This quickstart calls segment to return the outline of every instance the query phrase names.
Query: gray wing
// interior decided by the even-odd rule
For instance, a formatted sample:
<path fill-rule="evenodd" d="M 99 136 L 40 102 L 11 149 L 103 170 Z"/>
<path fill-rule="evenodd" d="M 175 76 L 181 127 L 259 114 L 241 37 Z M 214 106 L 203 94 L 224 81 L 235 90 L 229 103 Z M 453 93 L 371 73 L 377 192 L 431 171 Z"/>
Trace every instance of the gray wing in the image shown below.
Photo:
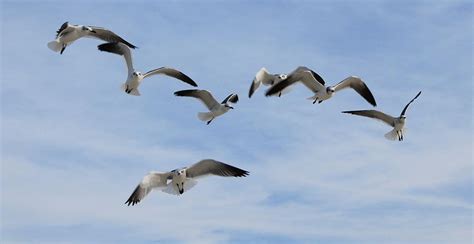
<path fill-rule="evenodd" d="M 249 172 L 233 166 L 217 161 L 210 159 L 206 159 L 198 162 L 187 168 L 186 173 L 187 177 L 192 178 L 209 175 L 214 175 L 228 177 L 243 177 L 248 176 Z"/>
<path fill-rule="evenodd" d="M 298 67 L 296 70 L 289 74 L 287 78 L 274 85 L 269 89 L 267 91 L 265 95 L 270 96 L 279 93 L 287 87 L 297 82 L 301 82 L 309 89 L 315 93 L 324 89 L 324 82 L 321 77 L 311 70 L 305 67 Z M 313 75 L 316 74 L 318 78 Z"/>
<path fill-rule="evenodd" d="M 132 206 L 139 203 L 152 189 L 157 188 L 163 188 L 167 186 L 167 180 L 172 178 L 170 173 L 151 172 L 147 175 L 146 175 L 135 189 L 131 195 L 125 203 L 129 206 L 132 205 Z"/>
<path fill-rule="evenodd" d="M 404 116 L 407 109 L 412 102 L 417 98 L 419 98 L 417 97 L 421 94 L 421 90 L 405 107 L 402 112 L 401 111 L 400 117 Z"/>
<path fill-rule="evenodd" d="M 128 73 L 129 75 L 134 72 L 133 64 L 131 55 L 130 48 L 124 44 L 116 42 L 112 42 L 110 43 L 106 43 L 99 45 L 98 44 L 98 49 L 101 51 L 112 53 L 119 55 L 124 56 L 125 61 L 128 69 Z"/>
<path fill-rule="evenodd" d="M 124 39 L 113 32 L 102 27 L 88 26 L 88 27 L 92 28 L 92 32 L 88 32 L 88 36 L 100 39 L 109 42 L 119 42 L 124 44 L 131 48 L 135 49 L 137 47 L 125 40 Z"/>
<path fill-rule="evenodd" d="M 376 102 L 374 97 L 371 92 L 367 86 L 359 77 L 351 76 L 333 86 L 336 92 L 345 88 L 349 87 L 353 89 L 359 94 L 368 102 L 374 106 L 376 106 Z"/>
<path fill-rule="evenodd" d="M 175 69 L 167 67 L 163 67 L 149 71 L 144 74 L 144 77 L 153 76 L 151 75 L 161 74 L 175 78 L 180 80 L 192 86 L 196 87 L 197 85 L 192 79 L 183 73 Z"/>
<path fill-rule="evenodd" d="M 210 110 L 216 106 L 220 106 L 217 100 L 213 97 L 211 93 L 205 90 L 192 89 L 190 90 L 184 90 L 178 91 L 174 93 L 176 96 L 182 96 L 193 97 L 198 99 L 202 102 L 203 102 L 206 107 Z"/>
<path fill-rule="evenodd" d="M 387 124 L 393 127 L 395 126 L 395 122 L 396 118 L 393 117 L 382 112 L 375 110 L 360 110 L 356 111 L 344 111 L 341 113 L 347 113 L 355 115 L 363 116 L 376 119 L 386 123 Z"/>
<path fill-rule="evenodd" d="M 224 99 L 221 103 L 222 104 L 226 104 L 228 102 L 234 103 L 234 104 L 238 102 L 239 99 L 237 94 L 231 93 L 233 94 L 231 94 Z"/>

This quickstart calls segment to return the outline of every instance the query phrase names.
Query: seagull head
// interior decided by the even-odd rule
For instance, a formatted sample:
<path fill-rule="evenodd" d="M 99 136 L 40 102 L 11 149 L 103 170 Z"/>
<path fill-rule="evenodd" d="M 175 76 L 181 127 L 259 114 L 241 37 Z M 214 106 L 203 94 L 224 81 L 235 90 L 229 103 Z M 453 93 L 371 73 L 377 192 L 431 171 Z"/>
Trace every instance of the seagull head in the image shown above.
<path fill-rule="evenodd" d="M 97 32 L 90 27 L 86 26 L 82 26 L 82 30 L 84 31 L 88 31 L 94 33 L 95 33 Z"/>
<path fill-rule="evenodd" d="M 280 80 L 284 80 L 287 79 L 287 75 L 285 74 L 279 74 L 278 77 Z"/>
<path fill-rule="evenodd" d="M 141 74 L 141 73 L 136 71 L 132 73 L 134 74 L 132 75 L 136 76 L 140 76 Z"/>
<path fill-rule="evenodd" d="M 233 107 L 227 104 L 224 104 L 224 107 L 231 109 L 235 109 Z"/>
<path fill-rule="evenodd" d="M 331 93 L 331 94 L 335 92 L 335 91 L 334 87 L 327 87 L 326 91 L 327 93 Z"/>

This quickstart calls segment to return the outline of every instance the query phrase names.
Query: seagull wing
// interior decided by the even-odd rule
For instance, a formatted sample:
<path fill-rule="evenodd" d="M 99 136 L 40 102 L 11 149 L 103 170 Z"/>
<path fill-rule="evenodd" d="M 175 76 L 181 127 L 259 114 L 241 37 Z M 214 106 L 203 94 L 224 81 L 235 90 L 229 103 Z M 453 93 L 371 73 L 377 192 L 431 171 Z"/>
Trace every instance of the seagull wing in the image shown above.
<path fill-rule="evenodd" d="M 269 74 L 267 70 L 265 68 L 261 68 L 257 73 L 254 79 L 253 80 L 249 90 L 249 99 L 257 89 L 261 84 L 261 83 L 266 84 L 272 84 L 272 82 L 275 78 L 274 75 Z"/>
<path fill-rule="evenodd" d="M 334 88 L 336 92 L 345 88 L 349 87 L 353 89 L 358 93 L 368 102 L 374 106 L 376 106 L 376 102 L 374 97 L 369 89 L 365 83 L 359 78 L 354 76 L 350 76 L 342 81 L 335 85 Z"/>
<path fill-rule="evenodd" d="M 190 89 L 192 90 L 184 90 L 178 91 L 174 93 L 176 96 L 182 96 L 193 97 L 198 99 L 202 102 L 203 102 L 206 107 L 210 110 L 215 107 L 219 105 L 218 101 L 213 97 L 211 93 L 206 90 Z"/>
<path fill-rule="evenodd" d="M 100 27 L 90 26 L 88 27 L 92 28 L 92 32 L 88 32 L 88 36 L 100 39 L 109 42 L 119 42 L 124 44 L 131 48 L 135 49 L 137 47 L 122 38 L 113 32 L 107 29 Z"/>
<path fill-rule="evenodd" d="M 417 97 L 421 94 L 421 90 L 405 107 L 402 112 L 401 111 L 400 117 L 404 116 L 407 109 L 412 102 L 417 98 L 419 98 Z"/>
<path fill-rule="evenodd" d="M 229 102 L 234 103 L 234 104 L 238 102 L 239 99 L 237 94 L 231 93 L 233 94 L 231 94 L 224 99 L 221 103 L 222 104 L 227 104 L 227 102 Z"/>
<path fill-rule="evenodd" d="M 183 73 L 175 69 L 167 67 L 163 67 L 149 71 L 144 74 L 144 77 L 160 74 L 175 78 L 180 80 L 191 85 L 192 86 L 196 87 L 197 85 L 192 79 Z"/>
<path fill-rule="evenodd" d="M 324 82 L 321 77 L 311 70 L 305 67 L 299 67 L 288 76 L 286 79 L 281 81 L 274 85 L 266 92 L 265 96 L 270 96 L 276 94 L 280 92 L 287 87 L 297 82 L 301 82 L 309 89 L 315 93 L 325 89 Z M 316 74 L 318 78 L 313 75 Z"/>
<path fill-rule="evenodd" d="M 157 188 L 165 188 L 167 185 L 167 180 L 172 178 L 171 177 L 171 173 L 150 172 L 148 175 L 146 175 L 135 189 L 131 195 L 125 203 L 129 206 L 132 205 L 132 206 L 139 203 L 152 189 Z"/>
<path fill-rule="evenodd" d="M 58 38 L 60 36 L 61 32 L 65 30 L 68 26 L 68 22 L 64 22 L 66 23 L 63 23 L 59 29 L 57 30 L 56 34 L 56 38 Z"/>
<path fill-rule="evenodd" d="M 387 124 L 393 127 L 395 126 L 395 122 L 396 118 L 393 117 L 382 112 L 375 110 L 360 110 L 356 111 L 344 111 L 341 113 L 347 113 L 355 115 L 363 116 L 376 119 L 386 123 Z"/>
<path fill-rule="evenodd" d="M 217 161 L 210 159 L 206 159 L 198 162 L 199 163 L 194 164 L 187 168 L 186 173 L 187 177 L 192 178 L 209 175 L 214 175 L 228 177 L 232 176 L 235 177 L 243 177 L 248 176 L 249 172 L 227 164 Z"/>
<path fill-rule="evenodd" d="M 98 50 L 108 52 L 120 55 L 124 57 L 128 70 L 128 74 L 131 75 L 134 71 L 131 54 L 130 50 L 125 44 L 114 42 L 110 42 L 112 43 L 105 43 L 98 46 Z"/>

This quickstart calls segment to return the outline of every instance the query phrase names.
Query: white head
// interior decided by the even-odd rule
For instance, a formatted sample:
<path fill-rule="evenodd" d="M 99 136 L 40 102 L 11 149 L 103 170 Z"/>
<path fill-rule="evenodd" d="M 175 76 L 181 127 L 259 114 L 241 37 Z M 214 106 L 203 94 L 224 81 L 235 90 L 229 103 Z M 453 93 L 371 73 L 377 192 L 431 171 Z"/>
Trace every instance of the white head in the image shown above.
<path fill-rule="evenodd" d="M 332 94 L 336 91 L 335 90 L 333 87 L 328 87 L 327 86 L 326 91 L 328 94 Z"/>
<path fill-rule="evenodd" d="M 137 77 L 142 75 L 141 72 L 135 71 L 132 73 L 132 75 Z"/>
<path fill-rule="evenodd" d="M 180 168 L 182 169 L 178 169 L 171 171 L 173 174 L 173 176 L 171 184 L 173 184 L 173 187 L 179 194 L 183 194 L 184 192 L 184 182 L 186 178 L 186 169 L 184 168 Z"/>
<path fill-rule="evenodd" d="M 279 74 L 278 77 L 280 80 L 283 80 L 287 78 L 287 74 Z"/>
<path fill-rule="evenodd" d="M 96 33 L 96 31 L 95 31 L 90 27 L 86 26 L 82 26 L 81 30 L 82 28 L 82 31 L 86 31 L 94 33 Z"/>

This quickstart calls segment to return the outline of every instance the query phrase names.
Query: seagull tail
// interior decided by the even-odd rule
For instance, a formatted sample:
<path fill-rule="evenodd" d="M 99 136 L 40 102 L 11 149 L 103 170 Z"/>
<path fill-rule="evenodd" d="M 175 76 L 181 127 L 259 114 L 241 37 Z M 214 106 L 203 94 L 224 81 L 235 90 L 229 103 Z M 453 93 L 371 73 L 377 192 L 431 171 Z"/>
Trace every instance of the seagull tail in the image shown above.
<path fill-rule="evenodd" d="M 394 129 L 384 135 L 385 138 L 389 140 L 398 140 L 398 138 L 397 131 Z"/>
<path fill-rule="evenodd" d="M 60 41 L 55 40 L 53 41 L 52 41 L 47 44 L 48 48 L 49 48 L 53 51 L 55 52 L 59 52 L 61 50 L 62 46 L 59 42 Z"/>
<path fill-rule="evenodd" d="M 199 112 L 198 114 L 198 118 L 202 121 L 208 121 L 212 119 L 213 117 L 212 113 L 210 112 Z"/>

